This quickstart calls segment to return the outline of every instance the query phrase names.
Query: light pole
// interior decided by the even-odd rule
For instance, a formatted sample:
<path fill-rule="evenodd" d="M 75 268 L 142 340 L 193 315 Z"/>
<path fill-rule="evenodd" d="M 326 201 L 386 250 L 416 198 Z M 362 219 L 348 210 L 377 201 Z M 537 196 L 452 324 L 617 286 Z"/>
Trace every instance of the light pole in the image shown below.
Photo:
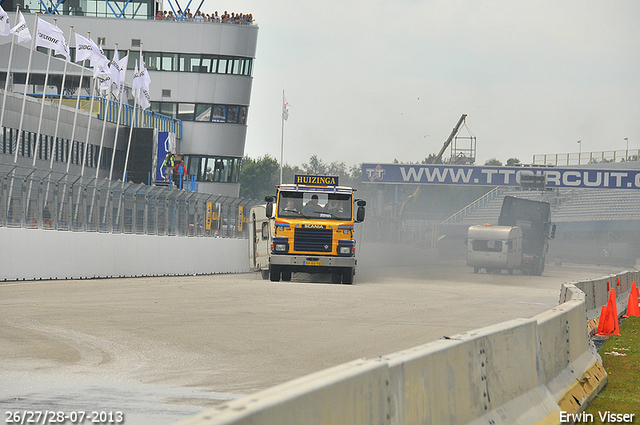
<path fill-rule="evenodd" d="M 581 155 L 581 140 L 578 140 L 577 142 L 579 145 L 579 152 L 578 165 L 580 165 Z"/>

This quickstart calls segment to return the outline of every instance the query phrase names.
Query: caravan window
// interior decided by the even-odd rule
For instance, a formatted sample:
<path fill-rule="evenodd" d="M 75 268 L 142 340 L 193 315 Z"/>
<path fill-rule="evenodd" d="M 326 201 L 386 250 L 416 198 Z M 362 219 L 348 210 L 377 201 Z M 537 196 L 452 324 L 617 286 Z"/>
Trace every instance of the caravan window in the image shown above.
<path fill-rule="evenodd" d="M 497 252 L 502 252 L 502 241 L 498 240 L 499 241 L 491 240 L 473 240 L 472 245 L 473 251 Z"/>

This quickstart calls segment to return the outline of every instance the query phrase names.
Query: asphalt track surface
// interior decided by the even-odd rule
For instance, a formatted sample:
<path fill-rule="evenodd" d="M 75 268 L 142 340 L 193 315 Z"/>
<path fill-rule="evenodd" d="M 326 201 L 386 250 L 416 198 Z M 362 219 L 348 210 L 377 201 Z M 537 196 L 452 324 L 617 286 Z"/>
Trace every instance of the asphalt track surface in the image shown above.
<path fill-rule="evenodd" d="M 6 420 L 8 412 L 17 410 L 122 411 L 128 425 L 170 423 L 218 404 L 322 369 L 362 357 L 375 358 L 447 336 L 521 317 L 531 317 L 557 305 L 562 282 L 599 277 L 622 270 L 616 268 L 565 264 L 561 266 L 548 265 L 543 276 L 475 274 L 459 260 L 434 265 L 359 269 L 354 285 L 336 285 L 319 276 L 299 274 L 290 282 L 267 282 L 255 274 L 60 281 L 10 282 L 0 283 L 0 406 Z"/>

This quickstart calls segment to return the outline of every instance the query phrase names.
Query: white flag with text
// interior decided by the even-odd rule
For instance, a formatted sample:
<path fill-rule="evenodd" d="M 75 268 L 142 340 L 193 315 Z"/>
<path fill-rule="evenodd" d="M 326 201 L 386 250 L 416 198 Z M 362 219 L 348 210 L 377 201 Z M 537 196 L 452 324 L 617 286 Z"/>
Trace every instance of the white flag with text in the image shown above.
<path fill-rule="evenodd" d="M 84 37 L 76 33 L 75 36 L 76 58 L 76 62 L 89 59 L 93 67 L 100 64 L 104 69 L 109 63 L 109 61 L 100 47 L 95 44 L 92 40 Z"/>
<path fill-rule="evenodd" d="M 36 37 L 36 46 L 45 47 L 55 51 L 55 53 L 65 56 L 66 60 L 70 61 L 69 49 L 61 29 L 54 25 L 38 17 L 38 25 Z"/>
<path fill-rule="evenodd" d="M 10 24 L 9 15 L 3 10 L 1 6 L 0 7 L 0 35 L 3 36 L 9 36 L 11 33 L 11 28 Z"/>
<path fill-rule="evenodd" d="M 290 105 L 288 101 L 283 96 L 283 106 L 282 117 L 284 120 L 288 120 L 289 112 Z"/>
<path fill-rule="evenodd" d="M 22 12 L 18 12 L 19 23 L 10 30 L 11 34 L 18 36 L 17 42 L 20 43 L 28 42 L 32 40 L 32 37 L 28 28 Z"/>

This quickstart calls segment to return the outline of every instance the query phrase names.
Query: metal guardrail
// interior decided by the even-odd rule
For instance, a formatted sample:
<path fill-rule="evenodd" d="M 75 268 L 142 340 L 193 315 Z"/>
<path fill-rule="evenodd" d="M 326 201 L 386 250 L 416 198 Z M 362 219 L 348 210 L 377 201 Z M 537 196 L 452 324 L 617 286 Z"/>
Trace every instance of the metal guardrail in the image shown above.
<path fill-rule="evenodd" d="M 256 200 L 195 192 L 166 187 L 93 178 L 13 165 L 0 164 L 0 227 L 42 229 L 63 231 L 185 236 L 246 238 L 246 222 L 249 208 L 260 203 Z"/>
<path fill-rule="evenodd" d="M 599 151 L 588 152 L 553 154 L 537 154 L 533 156 L 533 165 L 552 165 L 554 166 L 565 165 L 601 164 L 620 162 L 633 162 L 640 161 L 640 149 L 627 149 L 625 150 Z"/>
<path fill-rule="evenodd" d="M 496 187 L 484 195 L 483 196 L 454 214 L 445 220 L 444 220 L 442 224 L 452 224 L 457 222 L 464 218 L 465 216 L 483 206 L 498 196 L 502 193 L 502 187 Z"/>

